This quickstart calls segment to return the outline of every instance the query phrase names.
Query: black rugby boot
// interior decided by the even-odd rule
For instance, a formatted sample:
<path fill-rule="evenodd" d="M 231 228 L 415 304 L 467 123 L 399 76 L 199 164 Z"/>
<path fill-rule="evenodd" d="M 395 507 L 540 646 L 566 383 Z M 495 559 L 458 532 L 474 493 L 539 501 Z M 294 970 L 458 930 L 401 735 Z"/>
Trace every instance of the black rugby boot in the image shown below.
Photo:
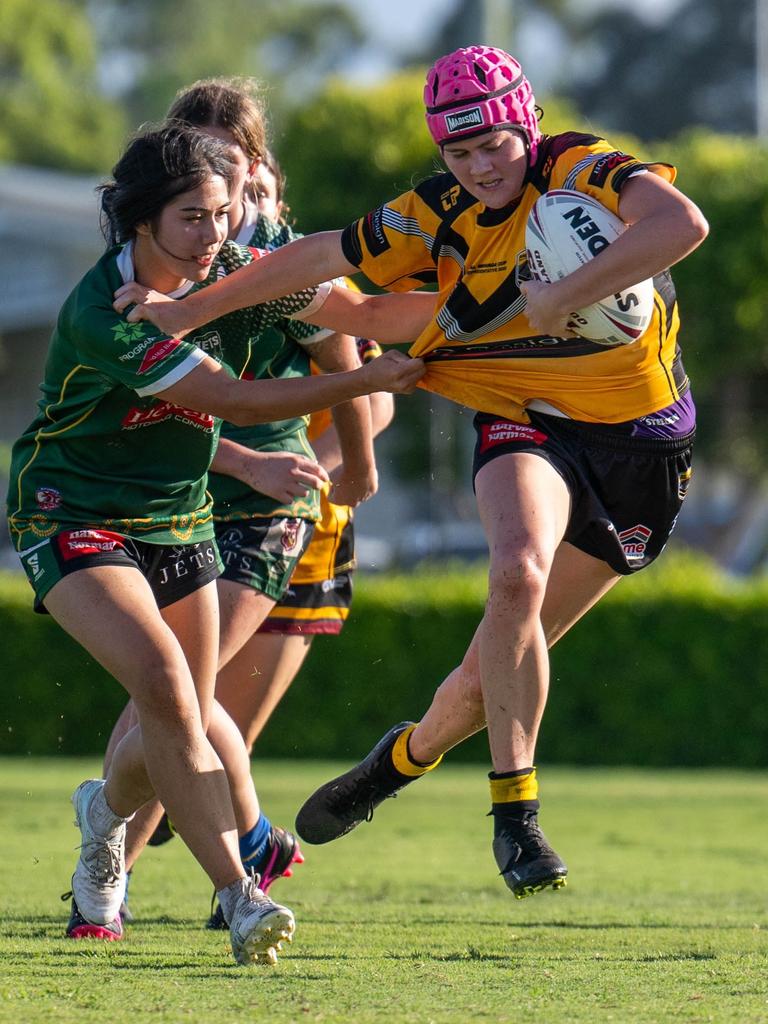
<path fill-rule="evenodd" d="M 302 840 L 312 844 L 324 844 L 347 834 L 364 821 L 371 821 L 375 808 L 386 798 L 395 797 L 398 791 L 420 775 L 405 776 L 395 769 L 391 754 L 397 738 L 415 723 L 402 722 L 391 729 L 358 765 L 317 789 L 306 801 L 298 813 L 296 820 L 296 829 Z"/>
<path fill-rule="evenodd" d="M 522 899 L 546 888 L 559 889 L 566 885 L 567 867 L 548 843 L 539 825 L 536 811 L 525 811 L 516 817 L 495 815 L 495 834 L 493 842 L 493 853 L 504 880 L 517 899 Z"/>

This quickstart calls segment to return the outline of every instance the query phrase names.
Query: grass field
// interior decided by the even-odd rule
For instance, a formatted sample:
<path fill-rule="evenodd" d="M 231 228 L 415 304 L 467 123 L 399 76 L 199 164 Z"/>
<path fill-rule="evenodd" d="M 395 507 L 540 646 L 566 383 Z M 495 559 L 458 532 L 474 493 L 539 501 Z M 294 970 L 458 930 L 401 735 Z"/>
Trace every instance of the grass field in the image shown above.
<path fill-rule="evenodd" d="M 243 1022 L 488 1022 L 663 1024 L 670 1021 L 768 1022 L 768 912 L 767 907 L 768 780 L 763 773 L 543 770 L 544 827 L 571 869 L 568 889 L 516 902 L 497 877 L 490 851 L 487 786 L 483 768 L 446 767 L 380 808 L 374 823 L 330 846 L 307 849 L 307 863 L 272 891 L 297 913 L 297 939 L 275 969 L 239 969 L 231 959 L 226 934 L 203 931 L 211 887 L 179 840 L 147 853 L 136 870 L 131 893 L 137 920 L 122 943 L 73 942 L 62 938 L 68 908 L 57 899 L 68 886 L 78 839 L 67 797 L 81 779 L 98 772 L 94 762 L 0 760 L 0 1020 L 28 1022 L 166 1021 Z M 305 795 L 339 766 L 290 762 L 257 765 L 256 774 L 265 807 L 275 821 L 288 823 Z"/>

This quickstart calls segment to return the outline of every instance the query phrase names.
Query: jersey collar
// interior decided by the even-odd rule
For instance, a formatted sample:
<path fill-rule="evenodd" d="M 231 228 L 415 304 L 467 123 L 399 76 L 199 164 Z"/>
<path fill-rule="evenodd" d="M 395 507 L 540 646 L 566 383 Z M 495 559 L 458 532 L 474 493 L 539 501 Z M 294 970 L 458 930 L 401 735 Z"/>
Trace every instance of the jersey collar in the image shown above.
<path fill-rule="evenodd" d="M 133 253 L 133 240 L 123 246 L 116 258 L 117 266 L 123 280 L 124 284 L 135 280 L 135 265 Z M 184 286 L 171 292 L 167 293 L 168 297 L 173 298 L 180 298 L 186 295 L 194 286 L 194 282 L 188 281 Z"/>

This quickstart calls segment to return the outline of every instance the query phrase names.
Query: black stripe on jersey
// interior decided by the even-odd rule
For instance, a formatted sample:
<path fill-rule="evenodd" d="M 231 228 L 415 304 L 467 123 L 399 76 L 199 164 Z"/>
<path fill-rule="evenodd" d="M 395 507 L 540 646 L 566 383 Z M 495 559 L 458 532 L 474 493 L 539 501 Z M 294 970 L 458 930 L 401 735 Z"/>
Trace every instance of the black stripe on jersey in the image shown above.
<path fill-rule="evenodd" d="M 484 344 L 453 346 L 443 346 L 423 357 L 425 362 L 438 362 L 470 360 L 488 358 L 532 358 L 539 357 L 552 358 L 582 356 L 605 352 L 607 347 L 582 338 L 560 338 L 549 336 L 532 336 L 525 338 L 513 339 Z"/>
<path fill-rule="evenodd" d="M 568 132 L 553 136 L 542 136 L 538 148 L 536 163 L 533 169 L 529 172 L 528 180 L 542 195 L 549 190 L 552 171 L 556 162 L 562 154 L 571 148 L 579 146 L 590 146 L 603 141 L 600 137 L 589 134 L 574 132 Z"/>
<path fill-rule="evenodd" d="M 658 295 L 654 295 L 654 304 L 659 313 L 658 322 L 658 337 L 657 360 L 665 375 L 669 389 L 672 401 L 676 400 L 676 384 L 674 371 L 677 354 L 679 353 L 679 347 L 677 348 L 675 357 L 673 360 L 672 371 L 665 365 L 663 357 L 663 347 L 667 332 L 667 321 L 661 307 L 661 303 Z"/>
<path fill-rule="evenodd" d="M 516 265 L 511 270 L 496 290 L 484 302 L 478 302 L 461 279 L 455 286 L 443 307 L 464 334 L 472 334 L 485 328 L 520 298 L 521 293 L 516 282 Z"/>
<path fill-rule="evenodd" d="M 357 228 L 359 222 L 355 221 L 343 230 L 341 238 L 341 245 L 344 256 L 348 262 L 355 266 L 359 266 L 363 259 L 363 252 L 359 241 Z"/>
<path fill-rule="evenodd" d="M 671 274 L 668 269 L 654 276 L 653 281 L 654 289 L 658 294 L 664 306 L 667 326 L 671 323 L 676 303 L 676 292 Z"/>

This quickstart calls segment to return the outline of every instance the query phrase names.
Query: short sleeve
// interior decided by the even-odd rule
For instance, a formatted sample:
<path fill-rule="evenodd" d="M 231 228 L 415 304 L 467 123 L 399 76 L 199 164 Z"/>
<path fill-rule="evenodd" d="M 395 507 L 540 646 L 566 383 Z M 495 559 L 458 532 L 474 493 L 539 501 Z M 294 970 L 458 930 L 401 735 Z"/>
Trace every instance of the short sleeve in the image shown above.
<path fill-rule="evenodd" d="M 567 148 L 557 159 L 552 172 L 550 188 L 572 189 L 590 196 L 618 215 L 619 197 L 624 186 L 633 176 L 650 171 L 658 174 L 670 182 L 675 181 L 676 169 L 669 164 L 646 162 L 614 147 L 607 140 L 597 139 L 593 143 Z"/>
<path fill-rule="evenodd" d="M 140 396 L 148 396 L 161 392 L 186 376 L 207 356 L 192 343 L 162 334 L 153 324 L 146 322 L 131 324 L 109 307 L 90 307 L 80 313 L 74 325 L 74 331 L 79 357 L 83 362 L 124 386 L 133 390 Z"/>
<path fill-rule="evenodd" d="M 376 284 L 389 290 L 405 291 L 423 287 L 427 280 L 434 280 L 436 264 L 433 256 L 441 220 L 414 189 L 378 208 L 348 226 L 342 233 L 342 248 L 345 258 Z"/>

